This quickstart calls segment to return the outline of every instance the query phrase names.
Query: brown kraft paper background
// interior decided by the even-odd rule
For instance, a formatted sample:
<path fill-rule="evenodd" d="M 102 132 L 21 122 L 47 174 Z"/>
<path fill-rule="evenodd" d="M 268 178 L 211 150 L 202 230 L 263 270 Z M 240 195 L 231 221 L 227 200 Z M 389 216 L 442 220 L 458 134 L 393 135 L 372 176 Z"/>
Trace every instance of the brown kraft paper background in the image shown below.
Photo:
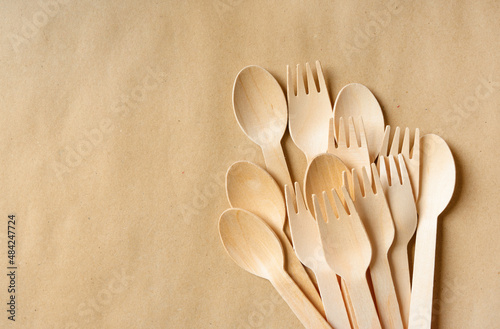
<path fill-rule="evenodd" d="M 321 60 L 332 100 L 346 83 L 359 82 L 370 88 L 382 106 L 386 123 L 437 134 L 447 140 L 457 163 L 457 186 L 451 203 L 439 220 L 433 328 L 496 328 L 500 320 L 499 189 L 500 8 L 499 1 L 260 1 L 226 0 L 194 1 L 1 1 L 0 6 L 0 306 L 0 328 L 276 328 L 302 328 L 298 320 L 268 282 L 241 270 L 225 253 L 216 230 L 219 216 L 228 206 L 224 188 L 224 172 L 232 162 L 245 159 L 264 166 L 261 150 L 242 133 L 234 118 L 231 102 L 232 83 L 239 70 L 252 63 L 267 68 L 285 89 L 286 66 Z M 8 274 L 7 215 L 16 214 L 16 322 L 8 321 Z M 283 141 L 293 180 L 302 180 L 306 160 L 286 134 Z"/>

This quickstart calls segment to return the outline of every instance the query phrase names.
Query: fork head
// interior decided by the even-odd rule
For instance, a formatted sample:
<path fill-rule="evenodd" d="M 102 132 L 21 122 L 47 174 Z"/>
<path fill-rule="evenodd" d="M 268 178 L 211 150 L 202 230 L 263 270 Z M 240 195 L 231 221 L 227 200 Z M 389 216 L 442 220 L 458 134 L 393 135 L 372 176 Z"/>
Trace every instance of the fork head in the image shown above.
<path fill-rule="evenodd" d="M 400 146 L 400 127 L 396 127 L 392 141 L 390 144 L 390 134 L 391 128 L 388 124 L 385 130 L 384 137 L 381 149 L 378 156 L 397 156 L 398 154 L 402 154 L 408 170 L 410 180 L 412 187 L 414 198 L 416 200 L 418 199 L 419 189 L 420 154 L 420 135 L 418 127 L 415 130 L 413 145 L 410 147 L 410 129 L 406 127 L 402 143 Z"/>
<path fill-rule="evenodd" d="M 344 206 L 339 196 L 335 190 L 332 190 L 335 210 L 325 192 L 323 192 L 324 207 L 326 210 L 326 221 L 322 213 L 317 196 L 313 194 L 314 205 L 318 226 L 326 260 L 330 267 L 338 274 L 344 278 L 360 277 L 364 277 L 371 260 L 372 252 L 370 241 L 363 225 L 359 217 L 353 202 L 345 186 L 342 186 L 342 193 L 346 202 L 347 210 Z"/>
<path fill-rule="evenodd" d="M 399 154 L 395 155 L 383 156 L 379 156 L 378 167 L 380 174 L 380 178 L 384 191 L 386 191 L 390 188 L 398 188 L 403 187 L 411 189 L 411 185 L 403 154 Z M 397 158 L 397 164 L 396 161 L 396 156 Z"/>
<path fill-rule="evenodd" d="M 420 150 L 419 145 L 419 130 L 417 127 L 415 131 L 413 146 L 410 146 L 410 129 L 406 126 L 402 144 L 400 145 L 401 138 L 400 135 L 400 127 L 396 127 L 392 141 L 390 144 L 390 134 L 391 128 L 388 124 L 385 129 L 383 141 L 381 149 L 379 153 L 380 155 L 385 156 L 393 155 L 396 156 L 400 153 L 409 159 L 412 159 L 419 155 Z"/>
<path fill-rule="evenodd" d="M 352 170 L 352 175 L 354 195 L 354 202 L 359 215 L 365 226 L 376 253 L 386 254 L 394 240 L 395 234 L 395 229 L 392 217 L 375 164 L 371 164 L 371 172 L 373 187 L 365 167 L 362 170 L 362 186 L 355 169 Z"/>
<path fill-rule="evenodd" d="M 316 67 L 318 86 L 316 84 L 314 76 L 309 63 L 306 63 L 306 78 L 303 77 L 303 68 L 299 65 L 296 66 L 295 80 L 292 75 L 291 68 L 287 65 L 287 95 L 289 110 L 289 126 L 290 134 L 294 142 L 306 155 L 309 163 L 315 155 L 326 152 L 328 140 L 328 120 L 332 115 L 332 106 L 321 67 L 320 61 L 316 61 Z"/>
<path fill-rule="evenodd" d="M 298 183 L 295 181 L 295 193 L 291 187 L 285 184 L 285 195 L 287 211 L 294 249 L 300 261 L 308 267 L 314 270 L 325 262 L 318 229 L 316 221 L 307 208 Z"/>
<path fill-rule="evenodd" d="M 391 211 L 396 231 L 395 239 L 401 242 L 401 244 L 406 245 L 414 234 L 417 226 L 417 212 L 409 176 L 404 159 L 403 154 L 397 156 L 399 167 L 399 173 L 395 156 L 383 157 L 382 155 L 379 159 L 378 165 L 380 172 L 381 180 Z"/>
<path fill-rule="evenodd" d="M 306 63 L 306 79 L 303 78 L 303 70 L 300 64 L 296 64 L 296 78 L 297 79 L 293 80 L 290 67 L 287 64 L 287 96 L 290 101 L 295 99 L 291 97 L 298 97 L 306 95 L 323 94 L 328 93 L 325 81 L 320 62 L 316 60 L 316 69 L 319 86 L 319 89 L 317 88 L 313 73 L 309 63 Z M 306 82 L 307 84 L 307 91 L 306 88 Z"/>

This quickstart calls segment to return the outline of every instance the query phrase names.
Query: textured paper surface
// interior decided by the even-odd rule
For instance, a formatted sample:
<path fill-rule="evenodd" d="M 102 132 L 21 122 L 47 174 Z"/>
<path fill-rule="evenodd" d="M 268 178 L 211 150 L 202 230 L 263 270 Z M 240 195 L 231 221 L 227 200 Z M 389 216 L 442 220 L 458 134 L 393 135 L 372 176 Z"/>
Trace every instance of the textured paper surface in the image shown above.
<path fill-rule="evenodd" d="M 84 2 L 44 0 L 40 1 L 3 1 L 0 5 L 0 123 L 0 302 L 0 328 L 301 328 L 300 323 L 268 282 L 240 270 L 225 253 L 218 236 L 217 219 L 228 206 L 224 190 L 224 172 L 232 162 L 244 159 L 265 165 L 259 149 L 239 129 L 231 108 L 232 83 L 239 69 L 254 63 L 268 69 L 285 89 L 286 66 L 321 60 L 332 98 L 346 83 L 359 82 L 369 87 L 380 101 L 387 124 L 421 128 L 422 133 L 437 133 L 449 143 L 457 164 L 457 186 L 453 200 L 439 221 L 434 317 L 433 328 L 493 328 L 498 326 L 500 305 L 498 191 L 500 78 L 499 3 L 495 1 L 436 2 L 386 1 L 365 2 L 212 0 L 208 1 L 128 1 Z M 16 322 L 7 321 L 7 216 L 13 212 L 17 219 Z M 301 180 L 306 160 L 287 135 L 283 141 L 294 179 Z"/>

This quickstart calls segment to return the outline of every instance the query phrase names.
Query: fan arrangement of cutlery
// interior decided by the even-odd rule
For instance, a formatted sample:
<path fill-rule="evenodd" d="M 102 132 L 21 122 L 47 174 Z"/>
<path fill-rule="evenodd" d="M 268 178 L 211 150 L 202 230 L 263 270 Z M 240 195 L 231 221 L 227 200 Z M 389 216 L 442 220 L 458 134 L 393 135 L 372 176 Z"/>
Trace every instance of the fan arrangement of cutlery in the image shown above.
<path fill-rule="evenodd" d="M 295 77 L 287 67 L 287 98 L 273 75 L 259 66 L 247 66 L 237 74 L 233 90 L 233 108 L 238 123 L 247 136 L 262 148 L 266 169 L 247 161 L 235 162 L 228 170 L 226 177 L 226 191 L 230 207 L 219 218 L 220 238 L 229 256 L 241 267 L 251 273 L 269 280 L 306 328 L 392 328 L 399 329 L 430 328 L 431 323 L 437 224 L 437 218 L 450 201 L 455 185 L 455 165 L 450 149 L 444 140 L 432 133 L 420 137 L 418 128 L 412 133 L 407 127 L 402 137 L 400 127 L 396 128 L 391 139 L 391 127 L 385 125 L 381 107 L 369 89 L 358 83 L 348 84 L 339 93 L 332 108 L 321 65 L 316 61 L 316 78 L 310 66 L 306 64 L 306 75 L 298 64 Z M 305 155 L 308 163 L 304 181 L 292 182 L 281 144 L 287 125 L 292 140 Z M 415 246 L 413 254 L 408 244 L 415 234 Z"/>

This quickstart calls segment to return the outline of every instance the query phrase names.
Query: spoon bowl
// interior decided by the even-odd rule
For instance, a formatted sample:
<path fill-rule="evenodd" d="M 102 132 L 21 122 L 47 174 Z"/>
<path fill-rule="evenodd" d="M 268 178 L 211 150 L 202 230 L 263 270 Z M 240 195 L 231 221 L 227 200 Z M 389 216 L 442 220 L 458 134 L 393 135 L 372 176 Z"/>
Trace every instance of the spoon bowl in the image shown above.
<path fill-rule="evenodd" d="M 344 117 L 344 118 L 353 117 L 356 121 L 361 116 L 363 121 L 370 158 L 370 161 L 373 162 L 377 156 L 382 145 L 384 134 L 384 120 L 382 110 L 377 100 L 371 91 L 364 85 L 357 83 L 351 83 L 342 88 L 337 97 L 334 106 L 335 133 L 337 137 L 339 130 L 339 118 Z M 346 126 L 344 131 L 348 131 L 348 127 Z"/>
<path fill-rule="evenodd" d="M 227 209 L 221 216 L 219 222 L 219 233 L 225 249 L 235 263 L 247 271 L 255 275 L 266 279 L 270 279 L 270 268 L 278 267 L 283 268 L 284 259 L 281 245 L 277 236 L 263 221 L 253 214 L 242 209 Z"/>
<path fill-rule="evenodd" d="M 276 232 L 282 231 L 284 226 L 286 213 L 284 197 L 278 185 L 271 175 L 259 166 L 247 161 L 238 161 L 231 165 L 228 170 L 226 176 L 226 191 L 229 202 L 232 207 L 245 209 L 255 214 L 261 218 Z"/>
<path fill-rule="evenodd" d="M 241 128 L 252 141 L 259 145 L 267 144 L 281 139 L 286 129 L 288 116 L 286 99 L 280 85 L 268 71 L 258 66 L 252 66 L 244 67 L 237 75 L 233 88 L 233 107 L 236 118 Z"/>
<path fill-rule="evenodd" d="M 438 215 L 445 209 L 452 197 L 455 185 L 456 175 L 456 171 L 453 156 L 446 142 L 439 136 L 432 134 L 427 134 L 421 138 L 421 188 L 417 205 L 420 215 L 423 211 Z"/>

